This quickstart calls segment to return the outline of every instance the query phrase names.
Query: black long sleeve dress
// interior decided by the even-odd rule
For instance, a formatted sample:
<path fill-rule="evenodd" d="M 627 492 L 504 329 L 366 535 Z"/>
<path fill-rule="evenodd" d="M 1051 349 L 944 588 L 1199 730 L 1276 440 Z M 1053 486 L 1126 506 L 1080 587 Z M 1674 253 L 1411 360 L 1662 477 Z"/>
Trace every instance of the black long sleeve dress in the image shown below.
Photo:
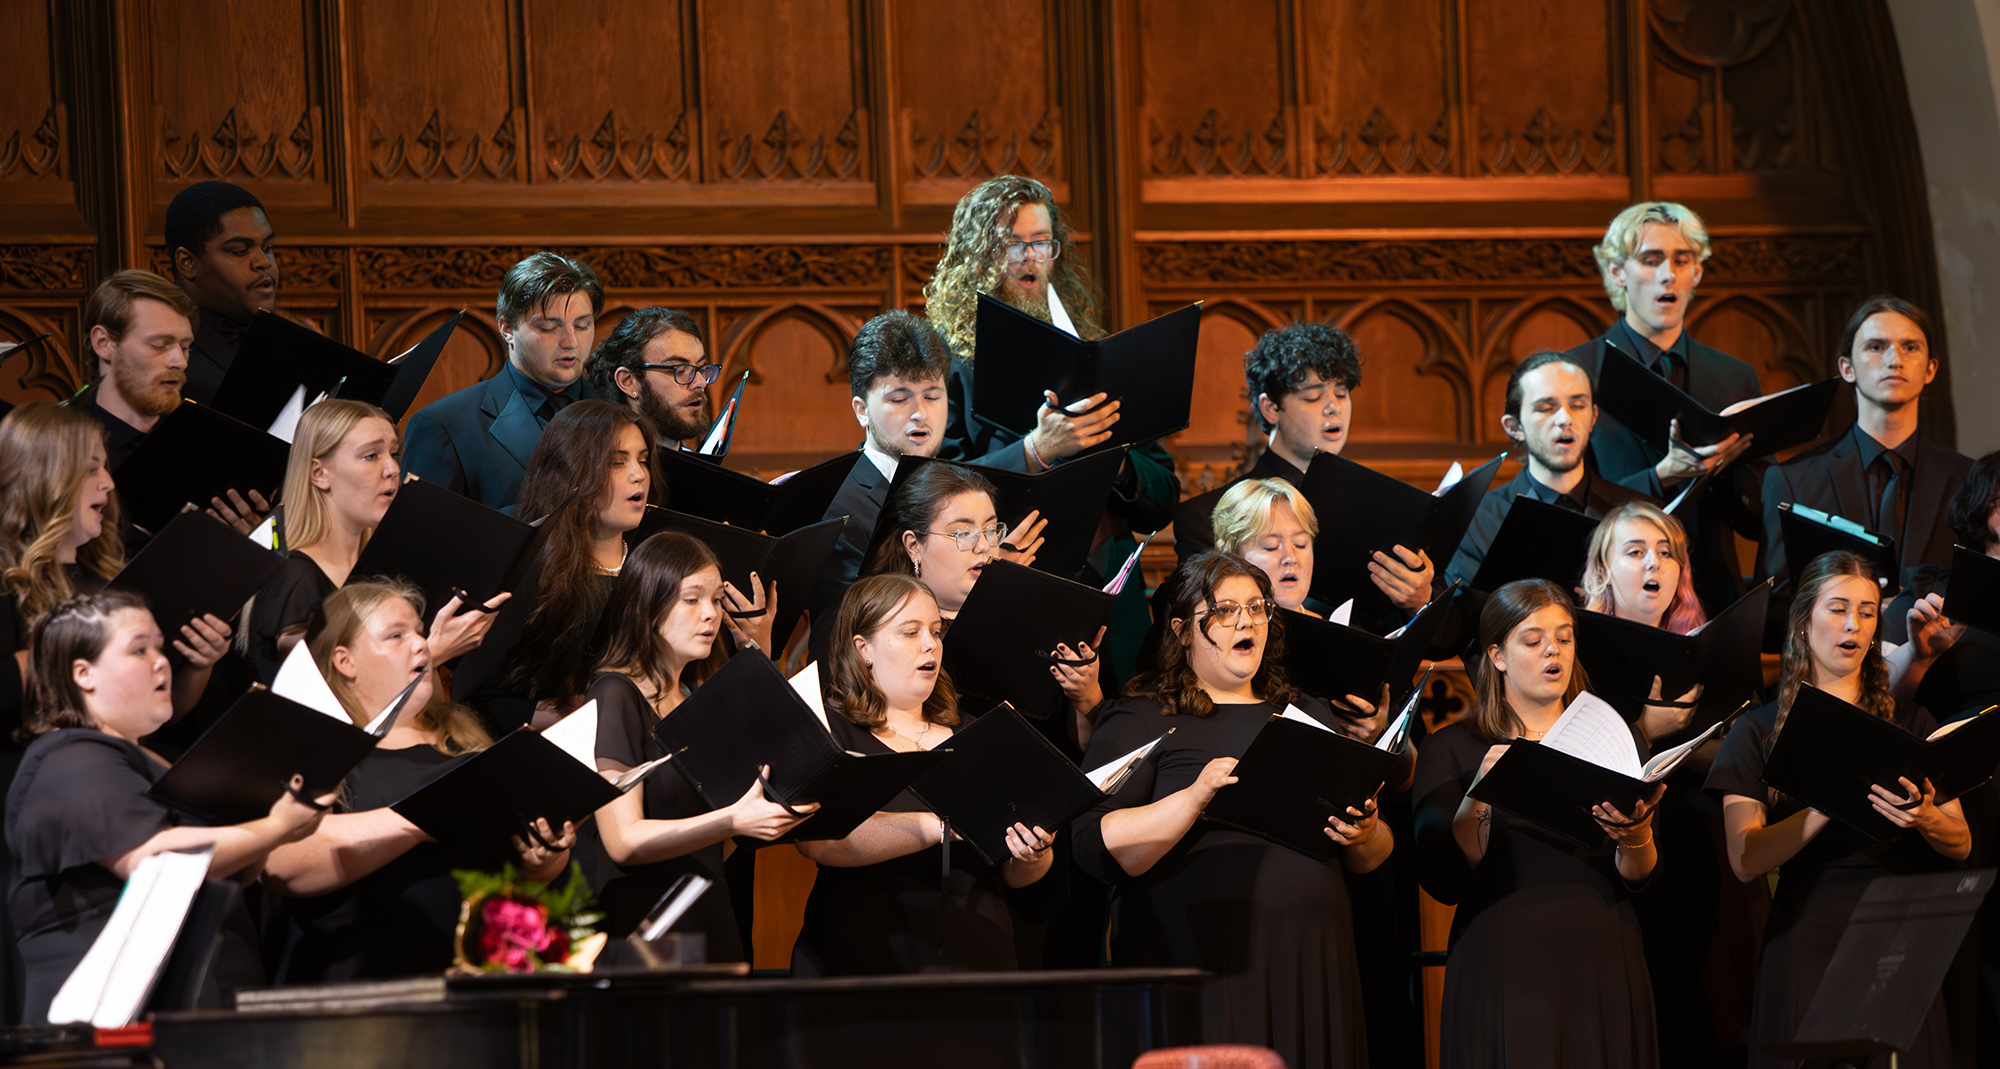
<path fill-rule="evenodd" d="M 286 655 L 278 649 L 279 636 L 286 630 L 306 626 L 313 613 L 338 587 L 310 556 L 297 550 L 287 554 L 283 567 L 254 598 L 251 609 L 247 652 L 257 680 L 267 686 L 274 681 Z"/>
<path fill-rule="evenodd" d="M 802 929 L 792 955 L 794 976 L 877 975 L 953 971 L 1010 971 L 1017 967 L 1013 922 L 998 867 L 986 865 L 969 845 L 959 843 L 950 851 L 948 880 L 941 845 L 871 865 L 848 867 L 820 865 L 805 909 Z M 873 734 L 836 714 L 829 717 L 830 730 L 843 749 L 865 754 L 891 753 L 891 748 Z M 883 812 L 926 812 L 929 808 L 906 790 L 885 807 Z"/>
<path fill-rule="evenodd" d="M 1165 715 L 1153 698 L 1121 698 L 1100 711 L 1083 767 L 1098 767 L 1175 728 L 1111 799 L 1072 824 L 1079 866 L 1114 887 L 1111 958 L 1116 966 L 1193 966 L 1216 973 L 1201 994 L 1203 1037 L 1209 1043 L 1253 1043 L 1275 1048 L 1292 1068 L 1367 1066 L 1368 1047 L 1347 886 L 1339 862 L 1323 862 L 1255 836 L 1200 821 L 1142 877 L 1128 877 L 1104 845 L 1101 822 L 1113 810 L 1150 804 L 1193 785 L 1211 759 L 1240 756 L 1279 707 L 1268 703 L 1220 705 L 1208 716 Z M 1338 720 L 1325 702 L 1302 696 L 1296 705 L 1331 728 Z"/>
<path fill-rule="evenodd" d="M 1852 912 L 1870 881 L 1879 876 L 1949 869 L 1955 863 L 1932 850 L 1920 836 L 1907 832 L 1890 843 L 1876 844 L 1836 820 L 1780 867 L 1757 974 L 1751 1025 L 1751 1067 L 1761 1069 L 1817 1064 L 1781 1059 L 1762 1052 L 1761 1045 L 1789 1041 L 1804 1017 Z M 1773 795 L 1761 778 L 1775 729 L 1779 705 L 1773 702 L 1742 714 L 1729 732 L 1707 779 L 1706 789 L 1719 795 L 1739 795 L 1764 801 L 1768 809 L 1767 824 L 1775 824 L 1806 808 L 1794 798 Z M 1904 1069 L 1954 1065 L 1942 996 L 1933 1001 L 1914 1048 L 1897 1062 Z M 1921 737 L 1936 729 L 1934 718 L 1920 706 L 1898 702 L 1895 722 Z M 1871 1069 L 1887 1067 L 1890 1059 L 1885 1054 L 1868 1062 Z"/>
<path fill-rule="evenodd" d="M 1613 847 L 1587 850 L 1540 826 L 1494 809 L 1487 850 L 1477 868 L 1468 864 L 1450 828 L 1454 817 L 1491 743 L 1461 721 L 1433 734 L 1419 750 L 1414 789 L 1418 861 L 1423 887 L 1438 901 L 1456 906 L 1443 996 L 1440 1065 L 1449 1069 L 1532 1065 L 1549 1069 L 1645 1069 L 1659 1064 L 1653 997 L 1630 889 L 1616 872 Z"/>
<path fill-rule="evenodd" d="M 725 871 L 723 844 L 717 843 L 680 857 L 632 866 L 617 866 L 604 854 L 600 838 L 593 834 L 586 844 L 580 833 L 580 850 L 606 916 L 603 928 L 615 940 L 631 933 L 681 875 L 698 874 L 715 882 L 677 925 L 680 930 L 705 934 L 708 962 L 732 962 L 746 960 Z M 619 673 L 602 673 L 591 683 L 586 696 L 598 703 L 597 755 L 631 768 L 665 755 L 653 732 L 659 718 L 634 681 Z M 676 767 L 664 767 L 649 776 L 640 787 L 645 819 L 687 819 L 713 811 Z"/>

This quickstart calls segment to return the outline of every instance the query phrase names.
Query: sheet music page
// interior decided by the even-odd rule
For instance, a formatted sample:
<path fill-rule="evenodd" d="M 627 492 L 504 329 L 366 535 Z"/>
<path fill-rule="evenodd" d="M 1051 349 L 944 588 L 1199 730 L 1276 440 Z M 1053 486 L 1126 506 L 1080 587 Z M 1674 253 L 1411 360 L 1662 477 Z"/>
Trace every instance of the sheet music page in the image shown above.
<path fill-rule="evenodd" d="M 1933 741 L 1943 737 L 1971 723 L 1979 718 L 1994 713 L 2000 706 L 1990 706 L 1971 717 L 1966 717 L 1952 721 L 1939 727 L 1927 737 L 1925 741 Z"/>
<path fill-rule="evenodd" d="M 306 407 L 305 400 L 305 387 L 301 384 L 294 392 L 268 429 L 268 433 L 289 443 L 293 441 L 297 425 Z"/>
<path fill-rule="evenodd" d="M 1463 478 L 1463 468 L 1460 462 L 1454 461 L 1447 470 L 1436 488 L 1432 493 L 1433 497 L 1440 496 Z"/>
<path fill-rule="evenodd" d="M 273 693 L 316 710 L 345 723 L 352 723 L 352 719 L 332 690 L 312 658 L 306 642 L 302 640 L 295 644 L 283 661 L 271 687 Z"/>
<path fill-rule="evenodd" d="M 366 732 L 379 738 L 385 735 L 393 727 L 394 719 L 407 706 L 407 700 L 418 683 L 414 681 L 387 704 L 364 728 Z"/>
<path fill-rule="evenodd" d="M 1757 405 L 1799 390 L 1806 389 L 1814 383 L 1804 384 L 1773 393 L 1733 403 L 1721 410 L 1718 415 L 1726 417 L 1739 413 Z"/>
<path fill-rule="evenodd" d="M 830 734 L 830 724 L 824 708 L 820 679 L 819 663 L 815 661 L 809 663 L 788 680 L 793 688 L 812 710 Z"/>
<path fill-rule="evenodd" d="M 206 847 L 197 852 L 164 852 L 142 860 L 132 873 L 107 925 L 57 993 L 50 1007 L 50 1021 L 57 1024 L 87 1022 L 101 1029 L 127 1026 L 138 1017 L 208 871 L 214 848 Z"/>
<path fill-rule="evenodd" d="M 276 527 L 279 514 L 275 509 L 261 524 L 248 535 L 249 539 L 259 546 L 269 549 L 276 549 L 277 531 Z"/>
<path fill-rule="evenodd" d="M 1101 791 L 1108 793 L 1112 790 L 1111 784 L 1115 781 L 1122 779 L 1126 772 L 1145 758 L 1167 737 L 1168 732 L 1161 735 L 1120 757 L 1085 773 L 1087 779 Z"/>
<path fill-rule="evenodd" d="M 1644 765 L 1642 778 L 1648 782 L 1656 782 L 1670 774 L 1695 750 L 1712 738 L 1728 723 L 1726 719 L 1713 725 L 1693 739 L 1660 752 Z"/>
<path fill-rule="evenodd" d="M 1049 286 L 1044 289 L 1047 294 L 1051 325 L 1068 333 L 1074 337 L 1080 337 L 1070 316 L 1053 286 Z"/>
<path fill-rule="evenodd" d="M 1139 542 L 1112 579 L 1102 588 L 1102 592 L 1114 595 L 1120 594 L 1148 544 L 1158 532 L 1155 531 Z"/>
<path fill-rule="evenodd" d="M 597 771 L 595 749 L 598 727 L 598 714 L 595 700 L 589 700 L 562 719 L 542 732 L 542 737 L 553 743 L 593 772 Z"/>
<path fill-rule="evenodd" d="M 1300 710 L 1296 705 L 1288 704 L 1285 709 L 1280 715 L 1282 719 L 1290 720 L 1308 725 L 1332 733 L 1337 733 L 1330 727 Z"/>
<path fill-rule="evenodd" d="M 1399 747 L 1402 739 L 1406 736 L 1410 716 L 1410 712 L 1406 707 L 1390 724 L 1375 744 L 1377 749 L 1393 752 Z"/>
<path fill-rule="evenodd" d="M 673 755 L 669 754 L 646 762 L 627 771 L 612 781 L 615 788 L 621 792 L 627 791 L 642 781 L 656 769 L 670 760 Z"/>
<path fill-rule="evenodd" d="M 1642 771 L 1630 728 L 1613 707 L 1593 694 L 1582 692 L 1570 705 L 1542 740 L 1540 744 L 1638 779 Z"/>
<path fill-rule="evenodd" d="M 1355 600 L 1351 598 L 1332 611 L 1327 618 L 1330 622 L 1346 626 L 1351 626 L 1351 618 Z"/>

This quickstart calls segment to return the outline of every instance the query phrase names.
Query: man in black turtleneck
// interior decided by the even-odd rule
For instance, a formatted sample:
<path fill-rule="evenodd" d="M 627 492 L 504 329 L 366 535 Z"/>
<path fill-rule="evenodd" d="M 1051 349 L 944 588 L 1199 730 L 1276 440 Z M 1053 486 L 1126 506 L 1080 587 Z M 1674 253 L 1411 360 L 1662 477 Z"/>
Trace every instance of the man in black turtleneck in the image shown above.
<path fill-rule="evenodd" d="M 210 403 L 238 352 L 243 333 L 258 310 L 275 311 L 279 274 L 273 229 L 259 200 L 244 188 L 225 182 L 206 180 L 183 189 L 168 206 L 164 228 L 174 279 L 200 309 L 194 343 L 189 358 L 183 395 L 200 403 Z"/>

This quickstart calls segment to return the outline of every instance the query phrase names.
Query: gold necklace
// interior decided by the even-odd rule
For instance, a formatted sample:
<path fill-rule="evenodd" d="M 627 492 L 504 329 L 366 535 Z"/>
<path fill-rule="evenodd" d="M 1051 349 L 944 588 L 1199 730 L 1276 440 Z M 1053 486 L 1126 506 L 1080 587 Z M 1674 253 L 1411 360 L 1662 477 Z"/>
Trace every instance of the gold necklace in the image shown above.
<path fill-rule="evenodd" d="M 907 735 L 888 723 L 885 718 L 884 726 L 892 733 L 911 743 L 920 749 L 925 749 L 921 741 L 922 738 L 928 735 L 934 725 L 926 720 L 923 730 L 914 737 Z"/>

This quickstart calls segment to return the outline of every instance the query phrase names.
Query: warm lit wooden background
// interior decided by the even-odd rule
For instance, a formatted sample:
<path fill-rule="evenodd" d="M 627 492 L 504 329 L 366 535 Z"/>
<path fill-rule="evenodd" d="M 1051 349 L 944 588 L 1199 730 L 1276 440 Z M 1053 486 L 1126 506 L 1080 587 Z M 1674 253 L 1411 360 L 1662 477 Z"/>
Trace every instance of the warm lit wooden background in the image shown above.
<path fill-rule="evenodd" d="M 1922 176 L 1892 31 L 1880 0 L 1038 0 L 692 0 L 638 4 L 606 0 L 0 0 L 9 45 L 0 72 L 0 340 L 54 332 L 53 344 L 0 365 L 0 398 L 60 397 L 79 385 L 78 302 L 107 270 L 159 262 L 164 206 L 185 182 L 219 176 L 262 196 L 282 237 L 283 306 L 373 354 L 397 353 L 454 309 L 473 308 L 428 391 L 433 396 L 494 374 L 501 358 L 490 310 L 499 275 L 526 250 L 553 246 L 588 258 L 612 288 L 604 332 L 629 308 L 664 302 L 695 310 L 728 372 L 755 372 L 733 461 L 763 471 L 854 446 L 842 369 L 845 344 L 871 313 L 918 303 L 952 203 L 977 180 L 1011 170 L 1047 180 L 1073 217 L 1115 327 L 1196 298 L 1207 302 L 1195 423 L 1170 441 L 1193 493 L 1245 458 L 1239 357 L 1262 329 L 1304 316 L 1351 330 L 1368 358 L 1351 455 L 1417 481 L 1499 449 L 1498 396 L 1512 362 L 1531 349 L 1580 343 L 1610 320 L 1588 248 L 1611 215 L 1634 198 L 1683 199 L 1706 214 L 1718 240 L 1692 319 L 1695 335 L 1755 363 L 1768 390 L 1828 374 L 1834 336 L 1856 298 L 1882 288 L 1936 306 L 1937 282 Z M 770 931 L 758 964 L 780 962 L 784 932 Z M 1923 415 L 1948 437 L 1952 412 L 1935 403 Z"/>

